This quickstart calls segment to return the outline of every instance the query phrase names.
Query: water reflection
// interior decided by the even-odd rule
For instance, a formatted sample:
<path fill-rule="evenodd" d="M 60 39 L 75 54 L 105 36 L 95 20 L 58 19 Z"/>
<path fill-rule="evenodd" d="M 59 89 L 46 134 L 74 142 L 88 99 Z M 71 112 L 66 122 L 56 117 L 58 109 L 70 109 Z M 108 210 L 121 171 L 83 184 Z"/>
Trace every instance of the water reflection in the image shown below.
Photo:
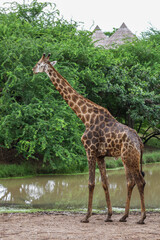
<path fill-rule="evenodd" d="M 0 179 L 0 206 L 21 207 L 28 207 L 52 209 L 57 208 L 66 209 L 70 208 L 74 209 L 79 208 L 86 208 L 88 200 L 88 174 L 83 175 L 47 176 L 30 178 L 20 179 Z M 147 183 L 145 189 L 145 200 L 147 208 L 160 208 L 160 164 L 155 164 L 153 165 L 144 166 L 145 174 L 146 172 L 145 179 Z M 125 179 L 124 170 L 114 170 L 108 171 L 108 175 L 110 184 L 109 185 L 112 204 L 113 207 L 124 207 L 126 199 L 126 183 Z M 96 185 L 94 195 L 93 208 L 98 209 L 105 209 L 106 206 L 104 193 L 101 184 L 101 179 L 99 174 L 97 172 L 96 177 Z M 140 208 L 140 201 L 139 194 L 136 186 L 132 194 L 131 206 L 133 208 Z"/>

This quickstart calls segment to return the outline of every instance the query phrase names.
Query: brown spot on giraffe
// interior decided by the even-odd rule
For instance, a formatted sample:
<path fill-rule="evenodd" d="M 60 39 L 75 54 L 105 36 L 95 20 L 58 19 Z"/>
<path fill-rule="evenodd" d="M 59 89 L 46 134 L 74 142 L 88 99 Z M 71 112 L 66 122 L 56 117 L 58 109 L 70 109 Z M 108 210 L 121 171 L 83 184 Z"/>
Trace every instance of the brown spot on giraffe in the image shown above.
<path fill-rule="evenodd" d="M 90 116 L 91 115 L 87 114 L 85 116 L 86 121 L 89 122 L 90 118 Z"/>
<path fill-rule="evenodd" d="M 74 105 L 74 104 L 71 100 L 69 104 L 72 109 Z"/>
<path fill-rule="evenodd" d="M 81 107 L 84 103 L 84 101 L 80 99 L 77 104 L 79 104 L 77 105 Z"/>
<path fill-rule="evenodd" d="M 81 108 L 82 113 L 85 114 L 87 113 L 87 109 L 86 105 L 83 105 Z"/>
<path fill-rule="evenodd" d="M 74 92 L 73 91 L 72 88 L 68 87 L 68 91 L 70 94 Z"/>
<path fill-rule="evenodd" d="M 81 112 L 79 106 L 75 105 L 73 109 L 77 114 Z M 79 116 L 80 116 L 80 115 L 79 114 Z"/>
<path fill-rule="evenodd" d="M 64 82 L 66 81 L 62 81 L 62 85 L 65 87 L 68 85 Z"/>
<path fill-rule="evenodd" d="M 121 157 L 124 165 L 126 175 L 127 187 L 127 198 L 124 216 L 119 220 L 124 222 L 128 216 L 132 191 L 135 185 L 137 184 L 141 201 L 141 220 L 137 223 L 143 223 L 146 217 L 144 199 L 144 191 L 145 181 L 142 174 L 142 159 L 143 145 L 141 140 L 136 131 L 120 123 L 112 116 L 108 110 L 85 98 L 74 90 L 66 80 L 55 70 L 53 62 L 49 61 L 50 54 L 46 58 L 44 54 L 33 69 L 33 73 L 44 72 L 50 77 L 52 82 L 64 99 L 72 109 L 83 122 L 86 127 L 86 129 L 81 139 L 86 151 L 89 169 L 89 180 L 88 185 L 89 189 L 88 212 L 82 222 L 88 222 L 89 217 L 92 215 L 92 203 L 95 184 L 95 173 L 96 161 L 99 168 L 107 206 L 108 210 L 108 215 L 106 221 L 111 221 L 112 210 L 108 186 L 108 179 L 106 173 L 106 168 L 104 158 L 106 156 Z"/>
<path fill-rule="evenodd" d="M 76 103 L 78 99 L 78 96 L 75 94 L 72 95 L 72 101 L 73 99 L 74 103 Z M 77 106 L 78 106 L 78 105 L 77 104 Z"/>
<path fill-rule="evenodd" d="M 56 82 L 59 84 L 60 83 L 60 79 L 58 78 L 57 77 Z"/>

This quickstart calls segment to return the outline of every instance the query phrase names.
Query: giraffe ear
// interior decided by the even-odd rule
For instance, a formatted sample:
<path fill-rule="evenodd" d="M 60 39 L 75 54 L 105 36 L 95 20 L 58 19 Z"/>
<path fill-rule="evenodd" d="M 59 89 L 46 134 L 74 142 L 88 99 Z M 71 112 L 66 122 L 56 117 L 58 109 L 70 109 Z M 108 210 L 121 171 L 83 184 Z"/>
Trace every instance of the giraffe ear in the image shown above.
<path fill-rule="evenodd" d="M 43 53 L 42 58 L 43 60 L 45 57 L 45 53 Z"/>
<path fill-rule="evenodd" d="M 58 61 L 54 61 L 50 62 L 51 65 L 54 66 L 57 62 Z"/>

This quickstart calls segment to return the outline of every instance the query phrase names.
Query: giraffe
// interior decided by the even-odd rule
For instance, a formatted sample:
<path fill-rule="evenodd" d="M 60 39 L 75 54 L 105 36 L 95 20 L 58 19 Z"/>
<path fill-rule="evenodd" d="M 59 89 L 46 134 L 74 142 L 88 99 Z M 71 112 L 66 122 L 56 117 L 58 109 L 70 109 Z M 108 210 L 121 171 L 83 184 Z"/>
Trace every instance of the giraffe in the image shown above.
<path fill-rule="evenodd" d="M 88 186 L 89 190 L 88 205 L 88 209 L 87 213 L 81 222 L 87 223 L 92 214 L 92 203 L 95 184 L 95 173 L 96 163 L 97 163 L 100 171 L 102 184 L 104 190 L 108 212 L 105 222 L 111 222 L 112 208 L 110 199 L 108 179 L 106 172 L 105 160 L 103 159 L 107 156 L 114 157 L 121 157 L 124 166 L 127 184 L 127 197 L 124 216 L 118 221 L 125 222 L 129 214 L 130 202 L 132 191 L 135 185 L 137 184 L 141 201 L 141 219 L 136 223 L 143 224 L 146 217 L 144 198 L 144 190 L 145 184 L 144 175 L 142 171 L 142 164 L 143 144 L 136 131 L 118 122 L 107 109 L 85 98 L 72 88 L 68 81 L 62 77 L 58 71 L 54 67 L 57 61 L 49 62 L 50 54 L 46 57 L 44 53 L 41 58 L 33 68 L 33 73 L 36 74 L 40 72 L 45 72 L 49 77 L 51 81 L 66 102 L 76 114 L 81 119 L 85 126 L 85 131 L 81 139 L 85 149 L 88 161 L 89 173 L 89 177 Z"/>

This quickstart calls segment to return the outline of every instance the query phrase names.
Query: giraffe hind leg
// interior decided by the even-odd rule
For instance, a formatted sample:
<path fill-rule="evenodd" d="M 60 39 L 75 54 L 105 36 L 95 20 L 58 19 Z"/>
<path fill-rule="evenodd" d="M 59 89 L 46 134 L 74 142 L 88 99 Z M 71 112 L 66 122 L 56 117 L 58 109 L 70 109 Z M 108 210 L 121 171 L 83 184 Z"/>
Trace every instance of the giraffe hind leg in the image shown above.
<path fill-rule="evenodd" d="M 144 221 L 146 217 L 145 205 L 144 200 L 144 190 L 145 184 L 146 184 L 144 179 L 141 173 L 139 172 L 138 171 L 135 175 L 135 180 L 139 191 L 141 202 L 141 219 L 136 223 L 140 224 L 144 224 Z"/>
<path fill-rule="evenodd" d="M 128 181 L 127 186 L 127 197 L 125 209 L 125 213 L 121 219 L 118 221 L 122 222 L 126 222 L 126 218 L 127 218 L 129 214 L 130 202 L 133 189 L 135 185 L 135 182 L 133 181 Z"/>
<path fill-rule="evenodd" d="M 134 176 L 132 174 L 129 168 L 124 165 L 125 169 L 126 176 L 127 186 L 127 197 L 125 209 L 125 212 L 123 216 L 119 221 L 122 222 L 126 222 L 126 218 L 127 218 L 129 214 L 130 202 L 133 189 L 136 183 L 135 182 Z"/>
<path fill-rule="evenodd" d="M 144 221 L 146 217 L 145 209 L 144 198 L 144 189 L 145 183 L 144 179 L 142 175 L 138 170 L 135 172 L 131 174 L 127 168 L 125 168 L 126 172 L 127 184 L 127 199 L 126 203 L 125 212 L 124 216 L 120 219 L 120 222 L 125 222 L 127 217 L 128 217 L 129 213 L 130 202 L 132 191 L 136 183 L 138 188 L 141 200 L 141 219 L 136 223 L 140 224 L 144 224 Z"/>

